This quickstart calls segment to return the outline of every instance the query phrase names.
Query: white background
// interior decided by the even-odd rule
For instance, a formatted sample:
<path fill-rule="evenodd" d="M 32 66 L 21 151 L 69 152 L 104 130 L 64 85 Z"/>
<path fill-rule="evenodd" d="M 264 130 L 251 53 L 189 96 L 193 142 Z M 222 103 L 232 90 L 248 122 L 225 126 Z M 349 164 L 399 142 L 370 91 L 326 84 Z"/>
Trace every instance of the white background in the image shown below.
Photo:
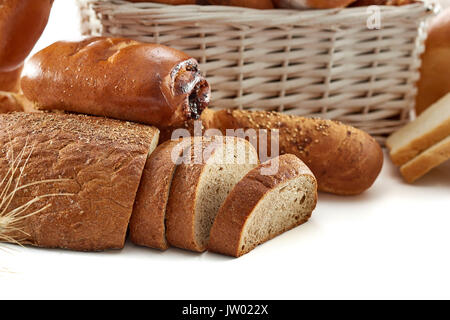
<path fill-rule="evenodd" d="M 450 163 L 443 164 L 413 186 L 405 184 L 388 158 L 385 158 L 385 165 L 379 178 L 369 191 L 358 197 L 341 197 L 319 193 L 319 203 L 309 222 L 259 247 L 247 255 L 236 259 L 209 253 L 197 254 L 173 248 L 163 252 L 137 247 L 128 242 L 123 250 L 98 253 L 86 253 L 2 245 L 0 252 L 0 298 L 92 298 L 199 299 L 245 299 L 388 298 L 450 298 Z M 55 40 L 78 37 L 78 22 L 77 9 L 70 0 L 56 0 L 49 25 L 37 46 L 38 50 Z"/>

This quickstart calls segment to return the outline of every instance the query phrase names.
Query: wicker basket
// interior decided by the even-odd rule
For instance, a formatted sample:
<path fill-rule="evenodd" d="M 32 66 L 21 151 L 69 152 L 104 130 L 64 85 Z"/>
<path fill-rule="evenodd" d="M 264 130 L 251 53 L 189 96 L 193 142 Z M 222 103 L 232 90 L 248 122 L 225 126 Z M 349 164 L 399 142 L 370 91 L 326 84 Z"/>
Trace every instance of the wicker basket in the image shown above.
<path fill-rule="evenodd" d="M 232 108 L 272 110 L 298 115 L 319 117 L 339 120 L 365 130 L 383 143 L 386 136 L 409 121 L 413 109 L 416 92 L 415 83 L 419 78 L 420 55 L 424 49 L 423 43 L 426 36 L 424 19 L 432 14 L 434 7 L 420 3 L 399 7 L 379 7 L 381 15 L 381 29 L 368 29 L 367 22 L 370 15 L 366 7 L 328 10 L 295 11 L 291 10 L 257 10 L 233 7 L 211 6 L 173 6 L 150 3 L 132 3 L 124 1 L 109 1 L 77 0 L 81 10 L 83 34 L 127 37 L 149 42 L 161 43 L 187 52 L 198 60 L 213 89 L 211 107 L 216 108 Z"/>

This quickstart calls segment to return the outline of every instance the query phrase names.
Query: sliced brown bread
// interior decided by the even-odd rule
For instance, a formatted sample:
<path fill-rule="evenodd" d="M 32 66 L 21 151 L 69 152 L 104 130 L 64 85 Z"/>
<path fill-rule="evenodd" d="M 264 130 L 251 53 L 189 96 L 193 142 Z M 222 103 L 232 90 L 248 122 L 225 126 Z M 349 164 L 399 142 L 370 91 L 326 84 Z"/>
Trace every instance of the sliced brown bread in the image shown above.
<path fill-rule="evenodd" d="M 441 141 L 420 154 L 416 157 L 401 167 L 400 170 L 403 176 L 407 182 L 412 183 L 424 175 L 432 169 L 438 166 L 446 161 L 450 158 L 450 135 Z"/>
<path fill-rule="evenodd" d="M 61 248 L 84 251 L 92 251 L 123 248 L 129 222 L 143 170 L 147 157 L 157 146 L 159 131 L 155 128 L 138 124 L 104 118 L 79 115 L 46 113 L 29 113 L 17 112 L 0 115 L 0 194 L 11 194 L 12 198 L 8 199 L 0 195 L 0 218 L 6 214 L 10 217 L 15 217 L 9 226 L 11 233 L 6 233 L 6 239 L 42 247 Z"/>
<path fill-rule="evenodd" d="M 387 139 L 386 144 L 390 151 L 390 155 L 393 162 L 399 166 L 403 165 L 418 155 L 443 139 L 450 135 L 450 93 L 449 93 L 418 116 L 417 119 L 407 125 L 393 134 Z"/>
<path fill-rule="evenodd" d="M 165 234 L 166 230 L 165 225 L 165 219 L 167 203 L 174 173 L 178 163 L 182 158 L 183 152 L 185 148 L 191 145 L 191 138 L 173 141 L 170 140 L 158 146 L 148 159 L 146 163 L 139 188 L 130 223 L 130 238 L 132 242 L 138 245 L 145 246 L 162 250 L 166 250 L 169 246 Z"/>
<path fill-rule="evenodd" d="M 271 160 L 250 171 L 233 189 L 220 209 L 212 228 L 208 246 L 208 250 L 236 257 L 246 254 L 257 246 L 307 221 L 316 205 L 317 199 L 317 183 L 315 177 L 306 165 L 294 155 L 287 154 Z M 261 169 L 273 165 L 273 161 L 278 161 L 278 172 L 273 175 L 263 175 Z"/>
<path fill-rule="evenodd" d="M 194 251 L 201 252 L 205 251 L 209 237 L 211 227 L 219 208 L 235 184 L 249 171 L 258 165 L 258 158 L 256 150 L 250 143 L 243 139 L 227 137 L 214 137 L 206 140 L 201 138 L 195 139 L 190 154 L 191 163 L 184 163 L 179 165 L 176 170 L 171 189 L 167 206 L 166 219 L 166 236 L 170 245 Z"/>

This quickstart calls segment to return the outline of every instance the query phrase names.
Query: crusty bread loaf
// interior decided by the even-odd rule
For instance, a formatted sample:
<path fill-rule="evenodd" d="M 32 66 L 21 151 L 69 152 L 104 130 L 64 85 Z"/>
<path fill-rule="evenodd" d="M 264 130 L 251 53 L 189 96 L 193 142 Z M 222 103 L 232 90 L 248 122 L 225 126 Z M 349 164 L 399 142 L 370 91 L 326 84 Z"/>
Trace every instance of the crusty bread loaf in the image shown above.
<path fill-rule="evenodd" d="M 298 9 L 324 9 L 339 8 L 346 7 L 356 0 L 273 0 L 275 6 L 279 8 Z"/>
<path fill-rule="evenodd" d="M 318 180 L 319 190 L 342 195 L 353 195 L 361 193 L 370 187 L 374 182 L 381 170 L 383 162 L 383 153 L 378 143 L 369 135 L 363 131 L 334 121 L 299 117 L 272 112 L 233 110 L 222 110 L 218 111 L 206 110 L 201 118 L 206 129 L 217 128 L 225 134 L 227 129 L 279 129 L 279 140 L 280 154 L 294 154 L 307 164 Z"/>
<path fill-rule="evenodd" d="M 220 209 L 212 228 L 208 246 L 208 250 L 232 256 L 238 257 L 249 252 L 259 245 L 307 221 L 316 205 L 317 199 L 317 182 L 312 173 L 305 164 L 295 156 L 287 154 L 273 159 L 250 171 L 233 189 Z M 261 175 L 261 169 L 270 165 L 275 161 L 279 161 L 279 169 L 275 175 Z"/>
<path fill-rule="evenodd" d="M 219 208 L 232 188 L 244 175 L 258 164 L 258 157 L 256 151 L 250 143 L 243 139 L 228 137 L 214 137 L 210 139 L 196 138 L 189 153 L 191 162 L 181 164 L 177 167 L 170 192 L 166 215 L 166 234 L 169 244 L 177 247 L 199 252 L 205 251 L 209 236 L 211 226 Z"/>
<path fill-rule="evenodd" d="M 449 93 L 425 111 L 413 121 L 394 133 L 387 139 L 386 144 L 390 151 L 390 155 L 393 162 L 397 165 L 402 165 L 411 160 L 422 152 L 440 141 L 450 135 L 450 93 Z"/>
<path fill-rule="evenodd" d="M 22 243 L 45 247 L 57 247 L 76 250 L 91 251 L 123 247 L 128 225 L 140 180 L 147 156 L 156 146 L 158 137 L 158 130 L 152 127 L 102 118 L 62 114 L 36 113 L 12 113 L 0 115 L 0 182 L 5 177 L 12 177 L 9 191 L 16 189 L 10 204 L 1 208 L 0 212 L 12 212 L 36 197 L 41 199 L 22 212 L 21 216 L 25 216 L 31 212 L 42 211 L 21 220 L 17 227 L 20 231 L 10 231 L 9 237 Z M 10 167 L 22 168 L 11 175 Z M 45 180 L 55 181 L 33 185 L 28 185 Z M 0 189 L 4 190 L 5 184 L 1 184 Z"/>
<path fill-rule="evenodd" d="M 160 128 L 183 124 L 187 119 L 197 119 L 209 102 L 210 90 L 208 83 L 198 70 L 198 62 L 182 52 L 160 45 L 139 42 L 129 39 L 94 37 L 78 42 L 57 42 L 37 53 L 25 65 L 21 82 L 21 86 L 25 97 L 42 109 L 54 109 L 103 116 L 154 125 Z"/>
<path fill-rule="evenodd" d="M 166 239 L 166 230 L 165 225 L 166 209 L 170 190 L 175 170 L 183 155 L 184 149 L 191 145 L 191 139 L 187 138 L 182 140 L 168 141 L 158 146 L 149 158 L 146 163 L 140 185 L 137 194 L 132 216 L 130 222 L 130 239 L 135 244 L 163 250 L 167 249 L 169 245 Z"/>
<path fill-rule="evenodd" d="M 419 114 L 421 113 L 445 95 L 450 92 L 450 77 L 447 75 L 450 74 L 450 7 L 443 11 L 435 18 L 431 22 L 428 29 L 428 36 L 425 45 L 426 50 L 421 57 L 420 78 L 417 84 L 418 91 L 416 98 L 416 113 Z"/>
<path fill-rule="evenodd" d="M 407 182 L 412 183 L 427 173 L 432 169 L 438 166 L 446 161 L 450 158 L 450 134 L 449 136 L 421 153 L 411 160 L 405 164 L 399 169 L 401 173 Z"/>

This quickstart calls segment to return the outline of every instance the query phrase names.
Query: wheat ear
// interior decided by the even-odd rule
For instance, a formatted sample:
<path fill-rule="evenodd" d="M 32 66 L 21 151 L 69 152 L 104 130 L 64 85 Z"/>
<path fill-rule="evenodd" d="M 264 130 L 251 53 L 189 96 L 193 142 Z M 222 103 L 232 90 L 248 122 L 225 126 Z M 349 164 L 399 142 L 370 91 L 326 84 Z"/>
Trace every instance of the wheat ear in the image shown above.
<path fill-rule="evenodd" d="M 14 151 L 12 147 L 11 138 L 10 141 L 10 146 L 11 157 L 10 166 L 2 179 L 0 176 L 0 242 L 9 242 L 19 244 L 29 235 L 22 229 L 21 224 L 23 220 L 39 213 L 49 208 L 52 204 L 48 204 L 38 209 L 28 213 L 25 212 L 34 204 L 45 198 L 61 196 L 71 196 L 74 194 L 68 193 L 62 193 L 48 194 L 37 196 L 26 203 L 15 208 L 9 208 L 17 192 L 36 185 L 66 181 L 71 179 L 55 179 L 43 180 L 21 185 L 20 185 L 22 177 L 34 149 L 34 147 L 30 147 L 30 150 L 27 155 L 28 139 L 27 139 L 24 146 L 17 156 L 18 157 L 14 157 Z M 16 233 L 23 234 L 23 238 L 13 237 L 9 236 L 12 232 Z M 16 182 L 13 181 L 17 175 Z"/>

